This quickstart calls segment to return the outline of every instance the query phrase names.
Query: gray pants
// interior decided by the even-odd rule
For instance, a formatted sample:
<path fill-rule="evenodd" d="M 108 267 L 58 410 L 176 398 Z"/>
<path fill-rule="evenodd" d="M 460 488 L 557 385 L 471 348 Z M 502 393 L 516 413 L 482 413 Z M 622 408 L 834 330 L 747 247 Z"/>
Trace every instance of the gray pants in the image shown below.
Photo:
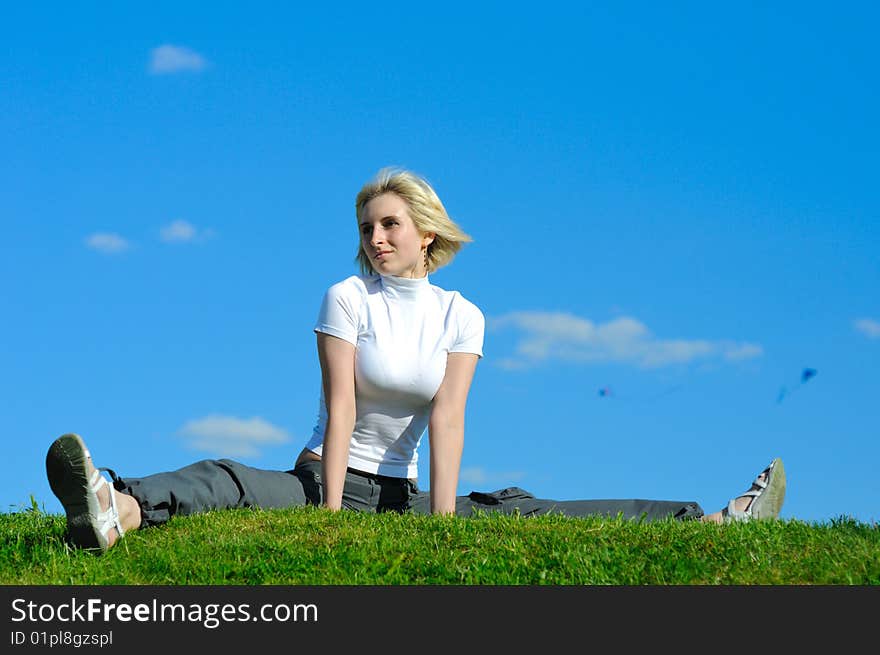
<path fill-rule="evenodd" d="M 142 527 L 160 524 L 175 515 L 188 515 L 212 510 L 253 507 L 271 509 L 321 504 L 322 499 L 321 462 L 306 462 L 289 471 L 255 469 L 230 459 L 200 461 L 175 471 L 156 474 L 141 478 L 124 479 L 111 472 L 115 488 L 134 497 L 139 503 L 142 514 Z M 649 520 L 699 518 L 704 512 L 696 502 L 630 499 L 578 500 L 558 501 L 537 498 L 516 486 L 492 492 L 475 492 L 456 498 L 456 516 L 471 516 L 478 512 L 518 513 L 524 516 L 534 516 L 551 513 L 577 517 L 600 515 Z M 342 503 L 344 508 L 357 511 L 378 512 L 391 511 L 430 514 L 430 494 L 420 490 L 415 480 L 371 474 L 350 469 L 346 473 Z"/>

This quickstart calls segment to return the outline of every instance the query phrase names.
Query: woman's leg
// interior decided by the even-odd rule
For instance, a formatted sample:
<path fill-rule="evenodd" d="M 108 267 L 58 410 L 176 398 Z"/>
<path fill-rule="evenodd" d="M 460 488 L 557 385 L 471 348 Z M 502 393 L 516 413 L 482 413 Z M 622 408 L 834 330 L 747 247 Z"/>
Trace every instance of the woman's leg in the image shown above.
<path fill-rule="evenodd" d="M 292 471 L 261 470 L 227 459 L 203 460 L 174 471 L 160 473 L 140 478 L 115 478 L 114 485 L 115 489 L 135 499 L 141 514 L 141 527 L 162 524 L 175 515 L 189 515 L 214 510 L 254 507 L 273 509 L 307 505 L 308 495 L 302 480 Z"/>
<path fill-rule="evenodd" d="M 504 500 L 500 503 L 501 511 L 508 513 L 517 512 L 525 516 L 538 516 L 551 513 L 574 517 L 603 516 L 611 518 L 638 519 L 648 521 L 653 521 L 671 518 L 680 520 L 701 518 L 705 513 L 698 503 L 690 501 L 680 501 L 637 499 L 614 499 L 568 500 L 564 501 L 532 498 L 513 501 Z M 476 509 L 492 511 L 493 506 L 483 504 L 468 497 L 467 501 L 463 503 L 463 509 L 472 511 Z"/>
<path fill-rule="evenodd" d="M 175 515 L 185 515 L 217 509 L 252 507 L 273 508 L 300 506 L 319 496 L 310 486 L 307 477 L 298 475 L 299 471 L 269 471 L 252 468 L 230 460 L 204 460 L 178 470 L 125 480 L 106 468 L 113 479 L 112 487 L 101 477 L 83 440 L 76 434 L 66 434 L 56 440 L 49 449 L 46 462 L 50 486 L 65 508 L 69 536 L 75 545 L 103 551 L 112 546 L 125 531 L 163 523 Z"/>
<path fill-rule="evenodd" d="M 778 517 L 784 500 L 786 487 L 785 471 L 781 460 L 776 458 L 756 478 L 749 489 L 731 500 L 726 508 L 706 516 L 698 503 L 691 501 L 681 501 L 629 499 L 573 500 L 561 501 L 535 498 L 531 493 L 517 487 L 512 487 L 488 493 L 476 492 L 456 498 L 456 516 L 472 516 L 479 511 L 484 512 L 518 513 L 524 516 L 536 516 L 549 513 L 555 513 L 577 517 L 600 515 L 614 517 L 620 515 L 627 519 L 660 520 L 667 518 L 683 519 L 698 519 L 705 522 L 723 523 L 731 520 L 774 519 Z M 411 495 L 409 505 L 412 512 L 420 514 L 430 514 L 430 495 L 428 490 Z"/>
<path fill-rule="evenodd" d="M 479 512 L 500 512 L 506 514 L 518 514 L 529 517 L 553 513 L 573 517 L 602 516 L 613 518 L 619 516 L 627 519 L 658 520 L 667 518 L 692 519 L 702 517 L 704 512 L 697 502 L 633 499 L 557 500 L 536 498 L 529 492 L 514 487 L 489 493 L 473 492 L 467 496 L 461 496 L 456 498 L 456 516 L 472 516 Z"/>
<path fill-rule="evenodd" d="M 696 502 L 628 499 L 571 500 L 563 501 L 537 498 L 530 493 L 517 487 L 511 487 L 489 493 L 475 492 L 456 498 L 456 516 L 470 517 L 481 512 L 499 512 L 505 514 L 518 514 L 529 517 L 552 513 L 575 517 L 598 516 L 616 517 L 620 515 L 628 519 L 660 520 L 665 518 L 692 519 L 703 517 L 704 512 Z M 430 494 L 426 491 L 410 497 L 410 509 L 416 514 L 430 514 Z"/>

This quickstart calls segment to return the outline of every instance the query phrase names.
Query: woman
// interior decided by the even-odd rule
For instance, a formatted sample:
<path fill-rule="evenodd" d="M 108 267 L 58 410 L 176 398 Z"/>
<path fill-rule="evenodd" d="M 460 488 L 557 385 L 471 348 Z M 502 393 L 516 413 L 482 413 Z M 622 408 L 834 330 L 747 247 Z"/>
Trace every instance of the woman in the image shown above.
<path fill-rule="evenodd" d="M 324 297 L 315 329 L 322 381 L 318 424 L 291 471 L 263 471 L 229 460 L 205 460 L 175 471 L 124 480 L 111 471 L 112 487 L 94 466 L 84 441 L 76 434 L 64 434 L 51 445 L 46 459 L 50 486 L 66 510 L 69 538 L 77 546 L 105 551 L 129 530 L 159 524 L 174 516 L 225 508 L 248 507 L 278 508 L 314 504 L 333 510 L 385 511 L 469 515 L 478 510 L 535 515 L 555 512 L 573 516 L 606 515 L 655 520 L 669 517 L 717 522 L 777 517 L 785 495 L 785 476 L 782 462 L 776 458 L 746 491 L 718 512 L 706 516 L 696 502 L 637 500 L 543 500 L 515 487 L 455 497 L 464 439 L 465 407 L 478 359 L 483 356 L 484 318 L 479 309 L 460 294 L 431 285 L 427 274 L 449 263 L 464 242 L 472 240 L 450 218 L 428 181 L 410 172 L 385 169 L 361 189 L 355 201 L 360 238 L 357 257 L 362 272 L 331 286 Z M 419 491 L 417 484 L 417 447 L 426 428 L 430 436 L 430 492 Z"/>

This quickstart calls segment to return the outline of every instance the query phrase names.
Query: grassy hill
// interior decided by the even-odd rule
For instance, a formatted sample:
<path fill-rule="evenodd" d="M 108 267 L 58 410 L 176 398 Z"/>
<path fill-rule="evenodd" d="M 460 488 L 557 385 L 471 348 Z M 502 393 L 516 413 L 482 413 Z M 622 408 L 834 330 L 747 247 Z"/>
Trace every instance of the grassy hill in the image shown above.
<path fill-rule="evenodd" d="M 382 514 L 334 513 L 312 507 L 283 510 L 235 510 L 174 519 L 164 526 L 131 532 L 103 557 L 71 548 L 65 543 L 65 517 L 41 512 L 37 507 L 0 515 L 0 583 L 7 585 L 426 585 L 880 585 L 880 527 L 844 518 L 820 524 L 792 520 L 720 526 L 690 522 L 643 523 L 599 518 L 579 519 L 557 516 L 528 518 L 494 515 L 466 518 Z"/>

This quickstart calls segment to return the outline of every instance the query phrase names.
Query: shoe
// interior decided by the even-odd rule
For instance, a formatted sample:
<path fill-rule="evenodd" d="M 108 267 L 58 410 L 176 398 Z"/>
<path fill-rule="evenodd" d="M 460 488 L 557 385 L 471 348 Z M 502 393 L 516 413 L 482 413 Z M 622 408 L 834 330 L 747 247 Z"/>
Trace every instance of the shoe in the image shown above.
<path fill-rule="evenodd" d="M 775 458 L 771 463 L 753 482 L 753 488 L 737 497 L 751 497 L 752 501 L 744 511 L 738 511 L 735 507 L 736 498 L 730 500 L 726 511 L 725 522 L 758 520 L 778 518 L 785 496 L 786 480 L 784 467 L 781 458 Z M 765 475 L 765 480 L 760 479 L 761 475 Z"/>
<path fill-rule="evenodd" d="M 101 474 L 101 469 L 95 469 L 88 475 L 90 455 L 81 436 L 74 434 L 65 434 L 55 440 L 49 449 L 46 459 L 47 476 L 51 489 L 64 507 L 66 514 L 69 540 L 77 547 L 105 552 L 110 546 L 108 535 L 112 529 L 117 529 L 118 539 L 124 535 L 112 487 Z M 98 492 L 104 485 L 109 487 L 110 507 L 101 511 Z"/>

